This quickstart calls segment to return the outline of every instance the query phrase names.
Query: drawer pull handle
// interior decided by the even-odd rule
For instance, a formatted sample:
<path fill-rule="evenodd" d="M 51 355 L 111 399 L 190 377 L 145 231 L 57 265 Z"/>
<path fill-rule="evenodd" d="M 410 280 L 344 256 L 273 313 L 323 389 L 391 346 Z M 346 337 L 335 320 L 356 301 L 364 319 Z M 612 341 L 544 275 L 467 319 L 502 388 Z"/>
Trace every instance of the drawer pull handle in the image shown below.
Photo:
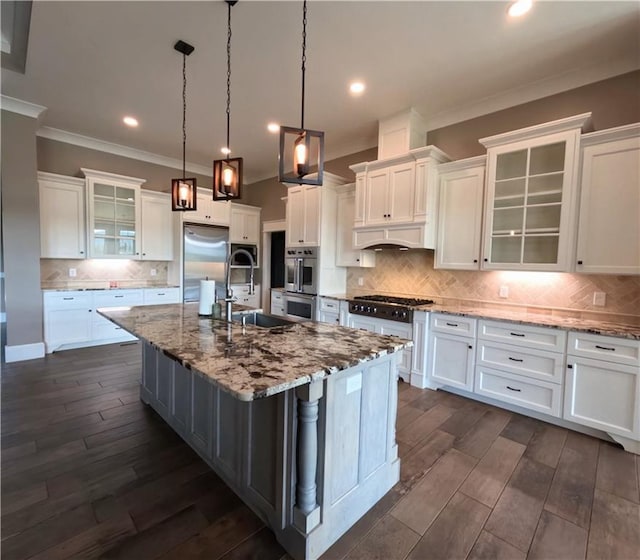
<path fill-rule="evenodd" d="M 74 298 L 72 297 L 64 297 L 63 300 L 74 300 Z"/>
<path fill-rule="evenodd" d="M 602 350 L 611 351 L 615 351 L 615 348 L 613 347 L 606 347 L 595 344 L 595 348 Z"/>
<path fill-rule="evenodd" d="M 156 295 L 160 296 L 164 296 L 167 294 L 163 293 L 159 293 Z"/>
<path fill-rule="evenodd" d="M 113 297 L 118 298 L 122 298 L 125 296 L 121 295 L 116 295 Z"/>
<path fill-rule="evenodd" d="M 510 332 L 511 337 L 512 336 L 521 337 L 525 337 L 525 334 Z"/>
<path fill-rule="evenodd" d="M 508 357 L 509 360 L 516 362 L 523 362 L 523 359 L 517 359 L 512 357 Z"/>
<path fill-rule="evenodd" d="M 114 331 L 115 330 L 122 330 L 122 328 L 120 327 L 115 327 Z"/>
<path fill-rule="evenodd" d="M 514 388 L 509 386 L 506 386 L 506 388 L 512 391 L 517 392 L 521 392 L 521 389 Z"/>
<path fill-rule="evenodd" d="M 446 325 L 449 326 L 453 327 L 457 327 L 460 326 L 456 323 L 453 323 L 447 322 Z"/>

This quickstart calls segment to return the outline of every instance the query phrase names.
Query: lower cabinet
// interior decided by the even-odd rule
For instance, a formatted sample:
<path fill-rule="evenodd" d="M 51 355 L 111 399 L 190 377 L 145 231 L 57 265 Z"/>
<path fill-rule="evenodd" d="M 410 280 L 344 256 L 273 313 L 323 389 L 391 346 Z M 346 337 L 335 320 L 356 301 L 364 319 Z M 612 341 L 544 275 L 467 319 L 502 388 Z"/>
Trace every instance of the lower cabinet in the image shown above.
<path fill-rule="evenodd" d="M 435 388 L 442 386 L 449 386 L 471 392 L 474 386 L 474 351 L 476 324 L 476 319 L 464 317 L 457 317 L 433 313 L 430 319 L 430 326 L 428 360 L 428 386 Z"/>
<path fill-rule="evenodd" d="M 282 316 L 285 314 L 284 307 L 284 295 L 282 290 L 276 289 L 271 289 L 271 302 L 270 311 L 271 315 Z"/>
<path fill-rule="evenodd" d="M 318 321 L 321 322 L 336 325 L 340 325 L 340 317 L 339 300 L 331 298 L 321 297 L 320 296 L 318 306 Z"/>
<path fill-rule="evenodd" d="M 233 296 L 236 300 L 238 304 L 244 305 L 253 308 L 260 309 L 260 285 L 255 283 L 254 289 L 254 293 L 250 295 L 250 286 L 247 284 L 231 284 L 230 287 L 233 292 Z"/>

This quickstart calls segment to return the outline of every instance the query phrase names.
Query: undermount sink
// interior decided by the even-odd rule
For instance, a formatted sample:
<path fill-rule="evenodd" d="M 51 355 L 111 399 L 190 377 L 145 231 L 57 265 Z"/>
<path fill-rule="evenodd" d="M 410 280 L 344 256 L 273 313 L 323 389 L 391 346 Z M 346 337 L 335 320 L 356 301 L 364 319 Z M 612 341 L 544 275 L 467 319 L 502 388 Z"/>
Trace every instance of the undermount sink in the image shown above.
<path fill-rule="evenodd" d="M 251 313 L 234 313 L 231 315 L 232 321 L 242 323 L 244 317 L 244 323 L 254 325 L 258 327 L 267 328 L 294 325 L 295 321 L 290 321 L 282 318 L 257 312 Z"/>

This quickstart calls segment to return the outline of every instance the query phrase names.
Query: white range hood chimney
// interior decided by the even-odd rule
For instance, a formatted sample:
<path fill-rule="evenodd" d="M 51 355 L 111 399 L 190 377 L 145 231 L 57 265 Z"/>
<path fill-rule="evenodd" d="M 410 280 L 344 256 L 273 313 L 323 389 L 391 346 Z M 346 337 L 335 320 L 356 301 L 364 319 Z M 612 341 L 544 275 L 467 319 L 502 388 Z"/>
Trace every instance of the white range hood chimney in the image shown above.
<path fill-rule="evenodd" d="M 426 145 L 426 124 L 424 118 L 412 108 L 401 112 L 388 117 L 379 121 L 378 152 L 378 160 L 405 154 L 412 149 L 422 147 Z"/>

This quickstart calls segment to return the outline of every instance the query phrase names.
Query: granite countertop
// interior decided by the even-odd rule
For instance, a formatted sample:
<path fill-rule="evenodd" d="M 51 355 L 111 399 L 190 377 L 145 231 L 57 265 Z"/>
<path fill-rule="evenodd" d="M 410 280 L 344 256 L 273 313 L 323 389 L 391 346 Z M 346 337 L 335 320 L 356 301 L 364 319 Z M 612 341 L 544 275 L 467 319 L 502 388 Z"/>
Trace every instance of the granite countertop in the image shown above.
<path fill-rule="evenodd" d="M 179 285 L 156 285 L 143 284 L 139 285 L 132 285 L 113 287 L 114 288 L 106 287 L 77 287 L 43 288 L 40 289 L 44 292 L 57 292 L 80 291 L 112 291 L 119 290 L 142 289 L 160 289 L 179 288 Z"/>
<path fill-rule="evenodd" d="M 198 317 L 198 303 L 139 306 L 121 310 L 103 309 L 100 313 L 129 332 L 155 346 L 183 365 L 206 377 L 240 400 L 247 401 L 269 396 L 302 385 L 356 365 L 411 346 L 413 342 L 395 337 L 321 323 L 300 323 L 268 329 L 207 318 Z M 242 308 L 234 304 L 234 312 Z"/>

